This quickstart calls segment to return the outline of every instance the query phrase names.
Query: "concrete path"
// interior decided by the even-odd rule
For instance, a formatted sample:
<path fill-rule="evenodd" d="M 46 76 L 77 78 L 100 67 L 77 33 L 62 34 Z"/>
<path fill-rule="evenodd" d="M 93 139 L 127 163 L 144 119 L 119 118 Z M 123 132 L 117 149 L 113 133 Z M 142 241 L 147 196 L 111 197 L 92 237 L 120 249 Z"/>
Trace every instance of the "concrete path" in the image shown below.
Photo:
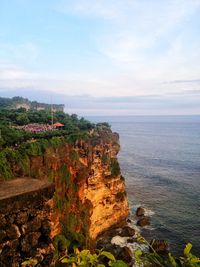
<path fill-rule="evenodd" d="M 20 194 L 31 192 L 43 188 L 47 187 L 52 184 L 49 182 L 36 179 L 28 178 L 18 178 L 16 179 L 15 179 L 7 181 L 0 181 L 0 200 L 12 197 L 18 195 L 22 195 Z"/>

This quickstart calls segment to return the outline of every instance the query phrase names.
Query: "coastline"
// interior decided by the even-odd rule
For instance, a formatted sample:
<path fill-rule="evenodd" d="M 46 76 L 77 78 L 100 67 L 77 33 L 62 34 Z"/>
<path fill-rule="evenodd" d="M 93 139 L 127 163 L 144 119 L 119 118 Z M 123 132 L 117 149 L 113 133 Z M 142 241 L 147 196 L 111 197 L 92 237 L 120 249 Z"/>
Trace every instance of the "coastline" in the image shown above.
<path fill-rule="evenodd" d="M 181 255 L 185 245 L 190 241 L 193 245 L 193 252 L 198 254 L 200 249 L 198 240 L 200 238 L 198 230 L 199 226 L 198 205 L 200 202 L 198 191 L 199 185 L 199 150 L 200 116 L 152 116 L 104 117 L 93 117 L 93 121 L 108 121 L 112 126 L 113 130 L 119 132 L 120 136 L 121 149 L 118 157 L 123 176 L 126 177 L 126 187 L 129 200 L 130 210 L 134 213 L 136 204 L 144 206 L 151 210 L 155 213 L 152 218 L 152 223 L 150 229 L 142 229 L 144 235 L 149 240 L 156 238 L 167 240 L 171 244 L 170 247 L 175 255 Z"/>

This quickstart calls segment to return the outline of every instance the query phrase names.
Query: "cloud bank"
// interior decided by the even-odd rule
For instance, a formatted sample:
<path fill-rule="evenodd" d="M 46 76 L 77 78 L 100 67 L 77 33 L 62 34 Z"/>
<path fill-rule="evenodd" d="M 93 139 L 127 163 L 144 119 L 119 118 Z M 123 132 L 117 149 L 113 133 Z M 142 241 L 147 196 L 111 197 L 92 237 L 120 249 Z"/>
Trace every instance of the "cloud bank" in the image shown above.
<path fill-rule="evenodd" d="M 148 108 L 150 113 L 182 113 L 198 113 L 199 109 L 192 95 L 200 89 L 200 37 L 199 33 L 200 21 L 200 1 L 174 0 L 162 1 L 150 0 L 59 0 L 45 1 L 33 0 L 25 1 L 13 0 L 11 4 L 8 0 L 3 2 L 0 15 L 0 24 L 2 28 L 0 34 L 0 93 L 4 91 L 11 92 L 16 91 L 21 92 L 22 87 L 28 96 L 32 91 L 37 95 L 38 89 L 63 96 L 73 102 L 72 109 L 77 108 L 78 112 L 86 112 L 86 107 L 81 106 L 84 102 L 91 114 L 93 109 L 96 114 L 104 109 L 110 113 L 118 108 L 123 114 L 137 114 L 148 113 Z M 80 95 L 87 95 L 91 97 L 83 98 L 75 104 L 74 98 L 80 99 Z M 187 92 L 191 92 L 189 99 Z"/>
<path fill-rule="evenodd" d="M 53 93 L 48 91 L 44 91 L 38 90 L 39 91 L 21 89 L 16 91 L 2 91 L 0 96 L 8 97 L 12 97 L 18 95 L 18 94 L 22 96 L 27 97 L 31 100 L 36 100 L 41 102 L 50 103 L 52 98 L 55 104 L 65 104 L 65 111 L 68 113 L 75 113 L 81 116 L 93 116 L 97 115 L 110 116 L 145 115 L 195 115 L 200 114 L 200 90 L 186 91 L 180 94 L 166 95 L 131 96 L 115 97 L 95 97 L 88 95 L 79 95 L 73 96 Z"/>

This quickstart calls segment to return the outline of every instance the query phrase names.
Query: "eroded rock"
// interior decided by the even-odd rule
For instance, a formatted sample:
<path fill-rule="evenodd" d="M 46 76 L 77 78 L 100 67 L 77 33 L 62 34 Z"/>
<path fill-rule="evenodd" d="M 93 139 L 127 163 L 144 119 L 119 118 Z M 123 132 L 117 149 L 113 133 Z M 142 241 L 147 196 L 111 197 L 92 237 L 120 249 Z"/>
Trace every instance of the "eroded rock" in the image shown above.
<path fill-rule="evenodd" d="M 23 252 L 30 253 L 33 249 L 33 248 L 37 247 L 38 243 L 38 240 L 41 235 L 41 233 L 39 232 L 34 232 L 32 233 L 31 233 L 25 236 L 26 237 L 22 239 L 21 243 L 21 247 Z"/>
<path fill-rule="evenodd" d="M 6 231 L 2 230 L 0 230 L 0 242 L 1 242 L 5 239 L 7 235 L 6 236 Z"/>
<path fill-rule="evenodd" d="M 121 230 L 120 235 L 120 236 L 125 237 L 130 237 L 135 235 L 135 230 L 129 226 L 126 226 Z"/>
<path fill-rule="evenodd" d="M 169 246 L 167 242 L 168 241 L 162 240 L 153 240 L 150 242 L 151 248 L 150 246 L 150 251 L 152 251 L 152 247 L 156 252 L 161 253 L 167 253 L 169 250 Z"/>
<path fill-rule="evenodd" d="M 133 243 L 137 242 L 137 238 L 129 238 L 128 240 L 127 238 L 127 243 Z"/>
<path fill-rule="evenodd" d="M 122 260 L 127 263 L 129 264 L 132 263 L 133 258 L 133 254 L 130 249 L 131 248 L 129 248 L 125 246 L 126 247 L 122 247 L 119 253 L 116 257 L 117 259 Z"/>
<path fill-rule="evenodd" d="M 14 225 L 12 225 L 6 229 L 6 233 L 9 239 L 18 239 L 21 235 L 20 231 L 18 226 L 13 224 Z"/>
<path fill-rule="evenodd" d="M 137 216 L 144 216 L 145 214 L 145 209 L 142 207 L 138 207 L 136 213 Z"/>
<path fill-rule="evenodd" d="M 41 219 L 39 217 L 35 217 L 33 220 L 24 225 L 23 225 L 22 229 L 23 233 L 33 232 L 39 230 L 42 224 Z"/>
<path fill-rule="evenodd" d="M 0 215 L 0 229 L 4 229 L 7 225 L 7 222 L 5 216 L 4 217 L 1 213 Z"/>
<path fill-rule="evenodd" d="M 143 227 L 149 225 L 150 225 L 150 218 L 148 217 L 145 217 L 141 218 L 139 221 L 138 219 L 137 225 Z"/>
<path fill-rule="evenodd" d="M 49 221 L 47 220 L 46 220 L 42 222 L 41 232 L 44 234 L 50 234 L 51 230 L 51 226 Z"/>
<path fill-rule="evenodd" d="M 27 212 L 19 212 L 21 213 L 17 214 L 16 219 L 16 223 L 20 225 L 25 224 L 28 220 L 28 216 Z"/>

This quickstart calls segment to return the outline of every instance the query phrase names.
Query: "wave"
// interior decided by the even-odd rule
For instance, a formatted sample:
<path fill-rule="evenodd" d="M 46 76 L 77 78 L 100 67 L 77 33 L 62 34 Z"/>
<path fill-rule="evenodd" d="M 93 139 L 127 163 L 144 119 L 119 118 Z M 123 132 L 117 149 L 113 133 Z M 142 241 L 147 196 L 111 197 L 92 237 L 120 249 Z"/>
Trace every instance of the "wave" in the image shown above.
<path fill-rule="evenodd" d="M 114 236 L 111 241 L 111 244 L 120 246 L 121 247 L 128 247 L 130 250 L 133 256 L 134 259 L 134 255 L 137 250 L 141 250 L 142 251 L 147 252 L 149 248 L 148 247 L 146 244 L 144 244 L 136 242 L 131 243 L 127 241 L 131 238 L 128 237 Z M 135 263 L 131 266 L 134 267 L 139 267 L 142 266 L 137 264 L 137 263 Z"/>
<path fill-rule="evenodd" d="M 144 208 L 145 212 L 144 215 L 148 217 L 152 217 L 155 213 L 153 210 L 146 208 Z"/>
<path fill-rule="evenodd" d="M 131 219 L 131 222 L 128 223 L 128 227 L 129 226 L 133 229 L 135 230 L 135 236 L 141 235 L 140 234 L 141 230 L 140 229 L 136 224 L 137 224 L 137 220 L 135 220 Z"/>
<path fill-rule="evenodd" d="M 114 236 L 111 241 L 111 244 L 117 245 L 121 247 L 123 247 L 127 245 L 127 241 L 128 237 L 123 237 L 116 235 L 118 236 Z"/>
<path fill-rule="evenodd" d="M 133 252 L 133 253 L 137 250 L 139 249 L 143 251 L 146 251 L 148 249 L 148 245 L 141 243 L 139 243 L 136 241 L 132 243 L 131 243 L 127 241 L 131 238 L 129 237 L 123 237 L 116 235 L 118 236 L 114 236 L 111 241 L 111 244 L 116 245 L 121 247 L 125 247 L 126 246 L 130 248 L 131 252 Z"/>

